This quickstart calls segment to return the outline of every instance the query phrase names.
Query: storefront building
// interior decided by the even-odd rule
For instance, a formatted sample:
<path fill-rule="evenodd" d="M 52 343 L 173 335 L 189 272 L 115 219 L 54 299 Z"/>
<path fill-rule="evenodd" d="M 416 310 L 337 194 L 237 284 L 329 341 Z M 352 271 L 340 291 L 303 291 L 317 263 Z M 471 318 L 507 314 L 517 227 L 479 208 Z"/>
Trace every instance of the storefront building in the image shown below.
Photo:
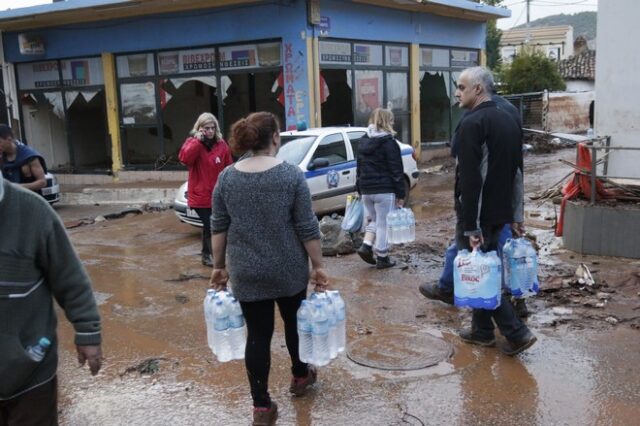
<path fill-rule="evenodd" d="M 225 137 L 233 122 L 253 111 L 268 110 L 280 118 L 283 129 L 293 129 L 301 121 L 310 126 L 366 125 L 370 111 L 382 105 L 395 111 L 398 138 L 419 148 L 448 140 L 460 114 L 454 100 L 455 80 L 464 68 L 482 63 L 486 20 L 509 16 L 509 11 L 464 0 L 441 0 L 427 3 L 405 0 L 223 0 L 214 2 L 201 0 L 69 0 L 41 6 L 0 12 L 3 70 L 10 120 L 25 141 L 41 152 L 53 170 L 75 173 L 113 173 L 116 177 L 121 170 L 165 170 L 180 169 L 176 154 L 198 115 L 207 110 L 218 116 Z"/>

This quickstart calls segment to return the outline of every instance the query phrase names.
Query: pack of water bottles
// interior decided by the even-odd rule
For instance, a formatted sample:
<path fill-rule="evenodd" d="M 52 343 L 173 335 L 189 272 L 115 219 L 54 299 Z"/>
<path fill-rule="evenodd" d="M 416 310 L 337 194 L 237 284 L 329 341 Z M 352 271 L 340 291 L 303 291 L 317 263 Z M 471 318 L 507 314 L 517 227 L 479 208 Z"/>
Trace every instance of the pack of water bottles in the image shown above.
<path fill-rule="evenodd" d="M 415 241 L 415 217 L 411 209 L 405 208 L 393 210 L 387 214 L 387 240 L 389 244 L 398 244 L 411 242 Z"/>
<path fill-rule="evenodd" d="M 476 309 L 495 309 L 500 305 L 501 299 L 502 265 L 500 260 L 495 251 L 484 253 L 479 250 L 467 251 L 469 250 L 460 250 L 454 261 L 454 304 L 459 307 L 468 307 Z"/>
<path fill-rule="evenodd" d="M 204 310 L 207 333 L 207 339 L 208 345 L 214 354 L 220 362 L 226 362 L 232 360 L 244 358 L 246 342 L 246 336 L 245 323 L 240 304 L 229 291 L 217 291 L 209 289 L 204 299 Z"/>
<path fill-rule="evenodd" d="M 503 261 L 505 285 L 509 287 L 512 295 L 518 298 L 525 298 L 538 293 L 539 285 L 537 274 L 537 254 L 530 241 L 525 238 L 508 239 L 503 248 Z"/>
<path fill-rule="evenodd" d="M 326 365 L 340 353 L 344 351 L 346 342 L 346 313 L 345 302 L 338 291 L 329 291 L 319 293 L 313 292 L 308 299 L 303 301 L 297 312 L 297 325 L 299 340 L 299 356 L 302 362 L 308 363 L 318 366 Z"/>

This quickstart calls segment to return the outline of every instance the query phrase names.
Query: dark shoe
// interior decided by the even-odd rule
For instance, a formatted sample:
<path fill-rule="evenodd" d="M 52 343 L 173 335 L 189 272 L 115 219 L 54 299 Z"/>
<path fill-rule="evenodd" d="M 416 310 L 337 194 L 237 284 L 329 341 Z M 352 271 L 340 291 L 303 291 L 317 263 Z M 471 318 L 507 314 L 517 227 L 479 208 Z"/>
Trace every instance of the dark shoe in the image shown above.
<path fill-rule="evenodd" d="M 308 365 L 308 371 L 307 376 L 300 378 L 292 377 L 290 386 L 289 391 L 297 397 L 304 396 L 308 389 L 310 387 L 316 382 L 317 378 L 317 368 L 311 365 Z"/>
<path fill-rule="evenodd" d="M 269 426 L 274 425 L 278 417 L 278 408 L 275 402 L 271 401 L 271 406 L 268 408 L 258 407 L 254 407 L 253 414 L 253 426 Z"/>
<path fill-rule="evenodd" d="M 389 256 L 384 256 L 386 257 L 377 257 L 376 264 L 376 268 L 379 269 L 383 269 L 390 268 L 396 265 L 395 261 L 391 260 Z"/>
<path fill-rule="evenodd" d="M 425 297 L 429 299 L 441 301 L 445 303 L 450 305 L 454 305 L 454 297 L 453 292 L 447 292 L 442 290 L 437 284 L 433 284 L 423 283 L 418 288 L 421 294 Z"/>
<path fill-rule="evenodd" d="M 512 341 L 508 340 L 506 344 L 501 347 L 502 351 L 507 355 L 513 356 L 518 354 L 531 347 L 538 339 L 528 330 L 527 333 L 520 339 Z"/>
<path fill-rule="evenodd" d="M 203 253 L 202 256 L 202 264 L 205 266 L 209 267 L 213 267 L 213 260 L 212 255 Z"/>
<path fill-rule="evenodd" d="M 514 298 L 513 301 L 514 310 L 519 319 L 523 319 L 528 317 L 529 313 L 528 309 L 526 305 L 525 299 L 518 299 Z"/>
<path fill-rule="evenodd" d="M 368 245 L 369 244 L 362 243 L 360 247 L 357 251 L 358 255 L 360 256 L 362 260 L 369 264 L 374 265 L 376 264 L 376 260 L 374 259 L 373 250 L 372 246 Z"/>
<path fill-rule="evenodd" d="M 485 347 L 491 347 L 495 346 L 496 341 L 495 337 L 488 339 L 479 337 L 473 333 L 471 329 L 464 329 L 459 332 L 459 336 L 463 341 L 467 343 L 479 345 Z"/>

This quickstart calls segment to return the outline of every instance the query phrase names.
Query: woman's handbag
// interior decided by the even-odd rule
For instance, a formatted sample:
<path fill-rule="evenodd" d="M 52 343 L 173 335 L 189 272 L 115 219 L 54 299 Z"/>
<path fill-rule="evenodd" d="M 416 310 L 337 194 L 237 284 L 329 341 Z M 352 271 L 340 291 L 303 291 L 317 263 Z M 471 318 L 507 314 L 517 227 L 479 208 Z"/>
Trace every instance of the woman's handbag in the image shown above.
<path fill-rule="evenodd" d="M 364 213 L 364 209 L 363 204 L 361 198 L 356 196 L 350 201 L 348 198 L 344 217 L 340 228 L 346 232 L 352 233 L 359 232 L 362 228 Z"/>

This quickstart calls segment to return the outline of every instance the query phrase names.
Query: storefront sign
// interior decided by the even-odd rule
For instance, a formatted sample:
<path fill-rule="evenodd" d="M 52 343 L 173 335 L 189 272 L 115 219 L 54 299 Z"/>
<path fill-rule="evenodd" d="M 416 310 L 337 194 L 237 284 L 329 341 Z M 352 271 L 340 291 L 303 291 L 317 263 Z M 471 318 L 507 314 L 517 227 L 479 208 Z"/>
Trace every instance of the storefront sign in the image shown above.
<path fill-rule="evenodd" d="M 191 73 L 205 71 L 214 71 L 216 67 L 215 62 L 215 48 L 205 48 L 203 49 L 197 49 L 163 52 L 158 53 L 158 67 L 160 74 L 164 75 L 171 74 L 176 74 Z"/>
<path fill-rule="evenodd" d="M 19 48 L 21 55 L 41 55 L 45 53 L 45 48 L 44 41 L 41 36 L 35 35 L 30 35 L 22 33 L 18 35 Z"/>
<path fill-rule="evenodd" d="M 403 46 L 386 46 L 386 57 L 385 64 L 389 66 L 402 67 L 408 67 L 408 48 Z"/>
<path fill-rule="evenodd" d="M 302 66 L 303 60 L 303 55 L 294 55 L 292 43 L 285 43 L 284 60 L 284 77 L 286 105 L 286 114 L 287 130 L 295 130 L 297 122 L 305 120 L 305 104 L 304 100 L 305 94 L 302 90 L 296 90 L 295 83 L 300 80 L 301 74 L 304 71 Z"/>
<path fill-rule="evenodd" d="M 142 54 L 137 54 L 122 56 L 118 56 L 116 60 L 118 75 L 118 77 L 132 77 L 151 76 L 155 74 L 153 62 L 153 54 L 149 53 L 144 53 Z"/>
<path fill-rule="evenodd" d="M 257 65 L 257 50 L 256 45 L 245 45 L 241 46 L 229 46 L 220 48 L 220 65 L 221 69 L 232 69 L 256 67 Z"/>
<path fill-rule="evenodd" d="M 478 51 L 451 50 L 451 67 L 469 67 L 478 65 Z"/>
<path fill-rule="evenodd" d="M 382 65 L 382 46 L 380 45 L 358 44 L 354 44 L 354 63 L 361 65 Z"/>
<path fill-rule="evenodd" d="M 319 46 L 320 54 L 320 63 L 346 64 L 351 64 L 351 45 L 348 43 L 321 41 Z"/>
<path fill-rule="evenodd" d="M 331 24 L 330 17 L 326 16 L 321 16 L 320 20 L 319 25 L 320 34 L 324 36 L 328 35 L 331 27 Z"/>

